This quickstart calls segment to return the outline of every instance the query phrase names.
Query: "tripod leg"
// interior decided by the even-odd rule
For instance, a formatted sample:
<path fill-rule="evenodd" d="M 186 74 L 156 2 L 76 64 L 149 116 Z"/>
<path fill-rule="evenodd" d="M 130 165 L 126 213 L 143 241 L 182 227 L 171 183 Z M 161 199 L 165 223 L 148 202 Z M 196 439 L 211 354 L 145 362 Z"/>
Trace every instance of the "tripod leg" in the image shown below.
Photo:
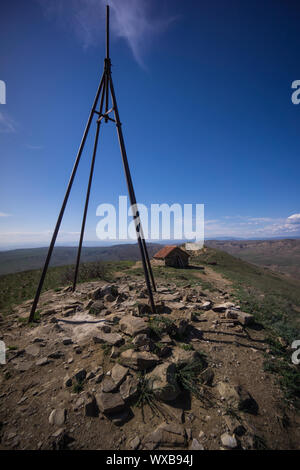
<path fill-rule="evenodd" d="M 99 119 L 97 122 L 96 134 L 95 137 L 93 153 L 91 164 L 90 172 L 87 190 L 84 210 L 81 229 L 80 237 L 77 255 L 75 270 L 73 284 L 73 292 L 75 291 L 77 282 L 81 253 L 84 233 L 86 221 L 87 212 L 89 203 L 90 191 L 93 177 L 94 167 L 97 149 L 101 122 Z M 104 97 L 106 92 L 106 82 L 107 80 L 105 75 L 103 84 L 101 100 L 100 101 L 99 114 L 101 115 L 103 108 Z"/>
<path fill-rule="evenodd" d="M 138 222 L 139 217 L 136 212 L 136 201 L 129 167 L 128 162 L 120 120 L 118 110 L 112 79 L 109 72 L 108 76 L 111 93 L 113 109 L 114 109 L 115 118 L 117 130 L 121 153 L 127 183 L 131 206 L 135 208 L 134 214 L 133 214 L 136 226 L 138 244 L 140 249 L 143 267 L 148 291 L 149 299 L 152 311 L 154 314 L 156 311 L 149 276 L 146 258 L 143 243 L 141 237 L 140 227 L 141 227 L 140 221 Z"/>
<path fill-rule="evenodd" d="M 49 264 L 55 243 L 65 209 L 76 173 L 80 160 L 81 156 L 85 143 L 90 127 L 94 113 L 102 88 L 104 80 L 104 75 L 103 73 L 96 95 L 88 120 L 83 136 L 78 152 L 67 188 L 60 212 L 57 221 L 55 228 L 48 251 L 42 273 L 29 316 L 29 322 L 33 321 L 35 312 L 39 299 Z"/>
<path fill-rule="evenodd" d="M 89 201 L 91 185 L 93 176 L 95 160 L 97 149 L 99 135 L 100 127 L 100 122 L 97 122 L 97 126 L 94 145 L 92 160 L 91 165 L 88 185 L 85 204 L 83 217 L 81 231 L 79 244 L 76 263 L 74 278 L 73 285 L 73 292 L 75 291 L 76 287 L 77 280 L 81 254 L 82 245 L 85 227 L 87 213 Z"/>

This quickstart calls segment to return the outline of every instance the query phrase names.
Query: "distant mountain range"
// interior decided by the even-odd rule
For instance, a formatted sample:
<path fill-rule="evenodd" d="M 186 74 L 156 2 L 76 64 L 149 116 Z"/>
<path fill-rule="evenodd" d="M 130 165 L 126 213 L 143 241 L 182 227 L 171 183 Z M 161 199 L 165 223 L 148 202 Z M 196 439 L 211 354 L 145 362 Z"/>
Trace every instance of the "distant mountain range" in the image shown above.
<path fill-rule="evenodd" d="M 275 271 L 300 279 L 300 239 L 294 239 L 289 239 L 247 240 L 236 240 L 230 239 L 208 240 L 204 241 L 206 245 L 226 252 L 243 260 L 262 266 L 267 267 Z M 41 248 L 30 248 L 5 251 L 0 252 L 0 275 L 30 270 L 38 269 L 42 267 L 46 257 L 48 249 L 46 246 Z M 86 262 L 109 261 L 121 261 L 128 260 L 135 261 L 140 259 L 139 249 L 137 244 L 121 244 L 112 246 L 92 247 L 86 246 L 82 248 L 81 262 Z M 77 252 L 77 247 L 59 246 L 54 249 L 50 265 L 53 266 L 59 266 L 75 264 Z M 150 258 L 162 247 L 162 244 L 154 243 L 147 243 Z M 171 244 L 176 244 L 176 240 L 168 243 Z"/>
<path fill-rule="evenodd" d="M 47 247 L 35 248 L 19 249 L 0 252 L 0 275 L 24 271 L 29 270 L 38 269 L 42 267 L 48 251 Z M 100 247 L 82 247 L 81 262 L 110 261 L 115 261 L 130 260 L 135 261 L 140 259 L 140 254 L 138 244 L 123 244 L 119 245 Z M 73 247 L 59 246 L 54 249 L 50 265 L 53 266 L 59 266 L 75 264 L 77 253 L 77 248 Z M 147 243 L 150 258 L 163 246 L 160 244 Z"/>
<path fill-rule="evenodd" d="M 233 240 L 206 240 L 206 245 L 226 252 L 245 261 L 269 268 L 275 271 L 300 279 L 300 238 L 291 238 L 289 239 L 248 240 L 241 240 L 237 241 Z"/>

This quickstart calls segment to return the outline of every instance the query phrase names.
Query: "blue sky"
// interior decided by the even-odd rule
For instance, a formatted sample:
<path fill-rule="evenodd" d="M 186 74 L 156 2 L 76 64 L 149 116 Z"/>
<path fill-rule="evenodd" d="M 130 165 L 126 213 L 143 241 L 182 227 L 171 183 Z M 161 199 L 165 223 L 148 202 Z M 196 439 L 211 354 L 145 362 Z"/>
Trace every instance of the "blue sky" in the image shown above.
<path fill-rule="evenodd" d="M 300 236 L 300 193 L 299 189 L 300 151 L 300 106 L 292 103 L 292 81 L 300 79 L 299 38 L 300 5 L 298 1 L 260 0 L 213 0 L 209 2 L 169 0 L 113 0 L 111 4 L 111 48 L 112 70 L 129 160 L 138 201 L 148 206 L 152 203 L 205 204 L 205 234 L 207 238 L 226 236 L 249 238 Z M 103 68 L 104 46 L 104 15 L 106 0 L 2 0 L 0 10 L 0 79 L 6 83 L 6 103 L 0 106 L 0 248 L 30 245 L 46 245 L 50 239 L 84 128 Z M 97 206 L 102 203 L 116 204 L 119 196 L 127 194 L 114 124 L 110 123 L 102 126 L 86 229 L 86 241 L 96 241 Z M 90 162 L 92 134 L 82 159 L 61 228 L 59 243 L 74 242 L 78 239 Z"/>

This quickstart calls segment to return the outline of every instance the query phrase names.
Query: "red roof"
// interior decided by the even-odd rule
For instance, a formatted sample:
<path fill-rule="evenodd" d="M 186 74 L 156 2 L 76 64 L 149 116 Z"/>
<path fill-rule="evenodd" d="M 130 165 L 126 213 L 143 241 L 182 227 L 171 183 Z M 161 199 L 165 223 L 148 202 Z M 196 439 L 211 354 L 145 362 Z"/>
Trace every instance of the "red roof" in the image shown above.
<path fill-rule="evenodd" d="M 179 247 L 175 245 L 167 245 L 157 252 L 153 257 L 157 259 L 163 259 L 167 257 L 172 251 L 176 249 L 182 251 L 185 255 L 190 256 L 187 252 L 183 250 Z"/>

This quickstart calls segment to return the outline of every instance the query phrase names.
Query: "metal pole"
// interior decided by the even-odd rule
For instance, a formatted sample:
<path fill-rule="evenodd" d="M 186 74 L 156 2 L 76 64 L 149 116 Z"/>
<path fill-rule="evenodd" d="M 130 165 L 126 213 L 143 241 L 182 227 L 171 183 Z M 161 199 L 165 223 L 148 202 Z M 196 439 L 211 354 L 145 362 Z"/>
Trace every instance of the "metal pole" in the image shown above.
<path fill-rule="evenodd" d="M 121 125 L 113 84 L 111 75 L 108 69 L 108 77 L 110 86 L 112 101 L 115 117 L 117 131 L 120 147 L 123 164 L 126 178 L 131 205 L 136 208 L 136 201 L 129 167 Z M 138 244 L 140 249 L 143 267 L 148 291 L 149 299 L 151 307 L 153 313 L 157 313 L 156 312 L 149 276 L 145 254 L 140 232 L 140 224 L 137 219 L 138 218 L 137 213 L 133 214 L 136 226 Z"/>
<path fill-rule="evenodd" d="M 100 128 L 101 120 L 97 120 L 97 125 L 94 146 L 89 178 L 86 196 L 86 198 L 83 216 L 80 237 L 77 255 L 75 270 L 73 284 L 73 292 L 75 291 L 77 282 L 82 246 L 86 221 L 87 212 L 89 203 L 90 191 L 93 177 L 94 167 L 97 150 Z M 101 100 L 100 101 L 99 114 L 103 113 L 102 112 L 105 90 L 105 79 L 103 84 Z"/>
<path fill-rule="evenodd" d="M 79 244 L 76 263 L 74 278 L 73 285 L 73 292 L 75 291 L 76 287 L 77 280 L 81 254 L 82 245 L 85 227 L 87 213 L 89 201 L 91 185 L 93 176 L 95 160 L 97 149 L 99 134 L 101 121 L 98 121 L 97 124 L 94 146 L 92 159 L 90 172 L 87 191 L 85 204 L 83 217 Z"/>
<path fill-rule="evenodd" d="M 66 206 L 73 183 L 80 160 L 81 156 L 86 140 L 90 127 L 94 113 L 101 91 L 103 85 L 104 75 L 103 73 L 95 98 L 92 109 L 90 113 L 86 127 L 83 136 L 76 158 L 67 188 L 61 208 L 57 221 L 50 245 L 48 251 L 41 277 L 39 283 L 33 303 L 29 317 L 29 322 L 33 321 L 35 312 L 39 299 L 49 264 L 58 233 Z"/>
<path fill-rule="evenodd" d="M 106 8 L 106 58 L 109 59 L 109 26 L 109 5 L 107 5 Z"/>

